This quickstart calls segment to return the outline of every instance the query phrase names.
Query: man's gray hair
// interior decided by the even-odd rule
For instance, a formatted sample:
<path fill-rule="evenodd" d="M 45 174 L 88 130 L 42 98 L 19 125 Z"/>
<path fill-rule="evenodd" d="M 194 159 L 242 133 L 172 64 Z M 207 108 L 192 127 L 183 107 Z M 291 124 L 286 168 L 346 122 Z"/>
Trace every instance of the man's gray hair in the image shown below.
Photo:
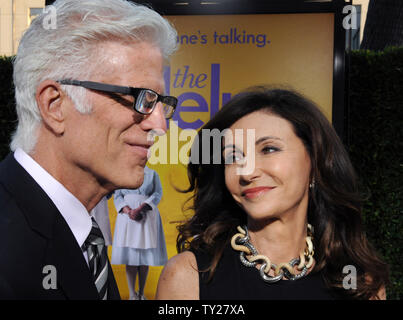
<path fill-rule="evenodd" d="M 13 135 L 10 147 L 13 151 L 18 147 L 29 153 L 33 150 L 36 144 L 38 131 L 41 121 L 40 113 L 35 99 L 36 89 L 41 82 L 47 79 L 57 80 L 64 78 L 74 78 L 87 80 L 98 71 L 102 71 L 102 61 L 99 60 L 97 46 L 103 42 L 110 41 L 115 41 L 123 43 L 132 43 L 144 41 L 151 43 L 160 48 L 163 57 L 167 59 L 177 48 L 177 33 L 170 23 L 156 12 L 145 6 L 136 4 L 123 0 L 57 0 L 53 5 L 52 9 L 55 14 L 55 28 L 49 28 L 46 22 L 51 11 L 47 10 L 32 21 L 31 25 L 24 34 L 20 42 L 15 60 L 13 77 L 15 88 L 16 107 L 18 118 L 18 126 Z M 77 110 L 83 113 L 91 112 L 91 105 L 85 105 L 85 89 L 80 87 L 64 86 L 66 92 L 75 104 Z"/>

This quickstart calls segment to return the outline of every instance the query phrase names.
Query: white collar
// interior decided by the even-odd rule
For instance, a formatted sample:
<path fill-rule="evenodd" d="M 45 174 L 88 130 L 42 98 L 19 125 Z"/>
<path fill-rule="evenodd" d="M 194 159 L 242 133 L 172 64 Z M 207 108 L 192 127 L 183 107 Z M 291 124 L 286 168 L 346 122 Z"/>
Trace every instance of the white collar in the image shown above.
<path fill-rule="evenodd" d="M 55 205 L 67 223 L 70 228 L 80 247 L 81 247 L 91 231 L 92 226 L 91 217 L 82 203 L 59 182 L 26 153 L 22 149 L 18 148 L 14 153 L 14 157 L 17 161 L 39 185 L 52 201 Z"/>

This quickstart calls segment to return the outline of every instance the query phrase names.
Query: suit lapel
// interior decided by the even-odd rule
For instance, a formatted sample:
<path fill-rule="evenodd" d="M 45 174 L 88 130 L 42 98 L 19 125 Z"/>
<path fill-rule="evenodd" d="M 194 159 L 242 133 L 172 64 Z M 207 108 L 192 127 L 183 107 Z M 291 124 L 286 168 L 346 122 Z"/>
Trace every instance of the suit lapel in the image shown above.
<path fill-rule="evenodd" d="M 31 228 L 47 238 L 51 238 L 53 235 L 53 225 L 56 211 L 58 213 L 57 209 L 47 195 L 36 182 L 14 158 L 13 154 L 9 154 L 5 160 L 1 163 L 0 170 L 0 181 L 9 192 L 13 196 Z"/>
<path fill-rule="evenodd" d="M 32 229 L 35 230 L 47 239 L 47 246 L 44 258 L 44 265 L 55 265 L 57 276 L 58 289 L 63 291 L 68 299 L 100 299 L 83 254 L 72 232 L 64 219 L 56 207 L 51 200 L 35 181 L 17 162 L 11 153 L 1 164 L 0 169 L 0 181 L 8 191 L 12 194 Z M 37 259 L 43 259 L 41 256 Z"/>
<path fill-rule="evenodd" d="M 49 241 L 49 245 L 46 254 L 46 264 L 54 265 L 57 272 L 57 283 L 61 290 L 64 292 L 68 299 L 76 300 L 99 299 L 99 296 L 94 281 L 84 257 L 82 251 L 67 224 L 61 215 L 59 213 L 59 217 L 56 217 L 54 225 L 54 232 L 55 236 Z"/>
<path fill-rule="evenodd" d="M 121 299 L 117 284 L 113 274 L 113 271 L 109 262 L 109 258 L 108 261 L 108 300 L 119 300 Z"/>

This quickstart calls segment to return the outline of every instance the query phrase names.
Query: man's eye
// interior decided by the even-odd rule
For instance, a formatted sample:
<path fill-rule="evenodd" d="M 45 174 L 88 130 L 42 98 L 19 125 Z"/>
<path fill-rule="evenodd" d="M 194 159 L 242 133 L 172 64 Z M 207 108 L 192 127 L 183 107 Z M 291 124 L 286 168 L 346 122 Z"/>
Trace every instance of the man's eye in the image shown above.
<path fill-rule="evenodd" d="M 129 96 L 124 96 L 117 94 L 111 93 L 110 95 L 112 99 L 114 99 L 116 102 L 121 104 L 127 107 L 132 107 L 133 105 L 133 97 Z"/>

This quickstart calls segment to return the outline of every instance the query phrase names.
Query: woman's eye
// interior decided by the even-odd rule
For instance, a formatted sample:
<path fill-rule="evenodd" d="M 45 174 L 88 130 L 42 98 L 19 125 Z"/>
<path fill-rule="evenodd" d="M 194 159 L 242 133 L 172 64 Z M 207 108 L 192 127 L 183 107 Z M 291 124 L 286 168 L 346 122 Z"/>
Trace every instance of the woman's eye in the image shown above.
<path fill-rule="evenodd" d="M 266 146 L 262 148 L 262 153 L 266 154 L 271 153 L 278 151 L 279 151 L 279 149 L 275 147 L 271 146 Z"/>
<path fill-rule="evenodd" d="M 243 160 L 243 155 L 242 155 L 238 153 L 230 153 L 232 154 L 228 154 L 225 158 L 225 164 L 230 164 L 237 163 Z"/>

